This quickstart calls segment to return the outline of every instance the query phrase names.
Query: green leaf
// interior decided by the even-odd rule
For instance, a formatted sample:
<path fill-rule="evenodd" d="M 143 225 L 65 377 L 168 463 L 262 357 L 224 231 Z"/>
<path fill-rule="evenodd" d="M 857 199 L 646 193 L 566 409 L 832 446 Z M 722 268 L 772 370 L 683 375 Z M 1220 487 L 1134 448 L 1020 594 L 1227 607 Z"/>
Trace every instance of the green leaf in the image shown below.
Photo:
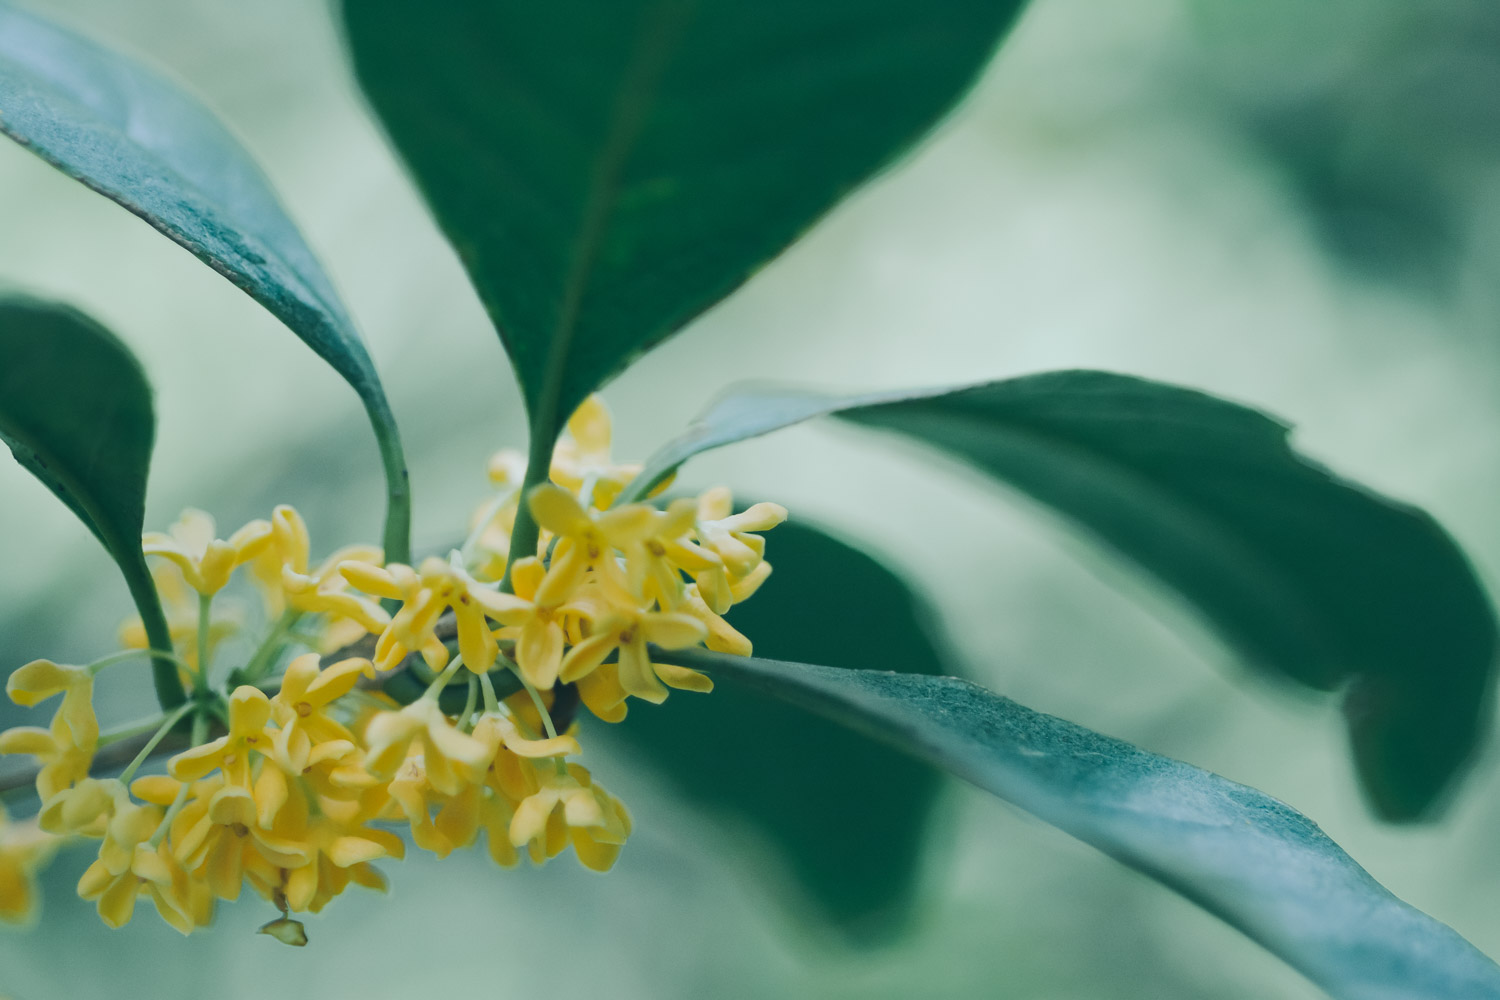
<path fill-rule="evenodd" d="M 1021 0 L 757 0 L 555 0 L 453 0 L 435 5 L 406 0 L 352 0 L 342 5 L 348 41 L 361 85 L 465 265 L 510 352 L 544 462 L 563 419 L 603 381 L 731 292 L 849 192 L 919 139 L 963 95 L 1022 6 Z"/>
<path fill-rule="evenodd" d="M 385 536 L 387 557 L 407 560 L 410 500 L 399 436 L 378 376 L 354 325 L 321 268 L 248 153 L 211 112 L 172 83 L 139 64 L 0 0 L 0 130 L 68 175 L 128 209 L 219 272 L 268 309 L 349 382 L 361 398 L 374 428 L 388 481 L 389 507 Z"/>
<path fill-rule="evenodd" d="M 67 307 L 21 299 L 0 300 L 0 437 L 15 457 L 82 520 L 120 567 L 154 649 L 172 652 L 170 637 L 141 546 L 146 488 L 155 430 L 151 388 L 136 358 L 112 333 L 82 314 Z M 165 709 L 182 703 L 184 696 L 174 663 L 163 660 L 155 662 L 157 694 Z"/>
<path fill-rule="evenodd" d="M 621 740 L 657 768 L 682 795 L 709 812 L 732 820 L 731 829 L 754 828 L 774 847 L 821 917 L 856 939 L 869 940 L 897 931 L 910 910 L 921 851 L 938 787 L 937 774 L 898 753 L 873 745 L 841 728 L 731 687 L 704 697 L 679 692 L 660 707 L 639 703 L 621 725 L 597 727 L 601 738 Z M 776 528 L 766 539 L 775 574 L 753 598 L 730 612 L 731 623 L 755 641 L 758 651 L 775 656 L 808 658 L 858 669 L 874 663 L 897 663 L 909 673 L 937 674 L 952 668 L 933 640 L 928 611 L 898 577 L 869 556 L 806 525 L 791 521 Z M 871 620 L 883 623 L 879 632 L 861 625 Z"/>
<path fill-rule="evenodd" d="M 1257 941 L 1336 998 L 1351 1000 L 1500 997 L 1500 969 L 1458 934 L 1390 894 L 1304 815 L 1254 789 L 1022 706 L 963 680 L 727 656 L 703 651 L 655 652 L 654 657 L 711 672 L 717 679 L 760 691 L 900 749 L 985 789 L 1184 895 Z"/>
<path fill-rule="evenodd" d="M 898 432 L 944 451 L 1052 508 L 1172 587 L 1253 664 L 1319 689 L 1343 688 L 1356 762 L 1371 804 L 1389 819 L 1412 819 L 1434 805 L 1467 763 L 1491 715 L 1497 625 L 1489 600 L 1460 549 L 1430 516 L 1339 479 L 1289 448 L 1288 426 L 1261 413 L 1194 391 L 1104 372 L 1062 371 L 955 389 L 843 397 L 756 388 L 729 395 L 654 458 L 627 496 L 700 451 L 825 414 Z"/>

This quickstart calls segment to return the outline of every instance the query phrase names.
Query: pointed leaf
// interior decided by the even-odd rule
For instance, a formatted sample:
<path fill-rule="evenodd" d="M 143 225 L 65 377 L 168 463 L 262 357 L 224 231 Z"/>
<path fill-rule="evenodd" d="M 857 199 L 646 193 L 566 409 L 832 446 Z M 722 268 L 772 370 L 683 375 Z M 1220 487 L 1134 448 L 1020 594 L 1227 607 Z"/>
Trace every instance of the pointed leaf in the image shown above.
<path fill-rule="evenodd" d="M 755 387 L 729 395 L 650 461 L 627 499 L 695 453 L 824 414 L 901 433 L 948 453 L 1062 514 L 1172 587 L 1252 663 L 1319 689 L 1347 688 L 1345 705 L 1360 776 L 1374 806 L 1387 818 L 1410 819 L 1433 806 L 1471 757 L 1491 715 L 1497 625 L 1489 600 L 1460 549 L 1430 516 L 1338 478 L 1290 449 L 1287 425 L 1256 411 L 1186 389 L 1104 372 L 1065 371 L 959 388 L 841 397 Z"/>
<path fill-rule="evenodd" d="M 910 910 L 920 857 L 938 786 L 937 775 L 907 758 L 789 707 L 728 687 L 707 696 L 676 693 L 661 707 L 638 703 L 621 725 L 596 727 L 601 737 L 622 740 L 656 767 L 682 795 L 701 807 L 733 818 L 732 830 L 748 825 L 767 837 L 820 914 L 855 939 L 871 939 L 898 930 Z M 730 623 L 752 639 L 761 654 L 812 659 L 853 668 L 895 662 L 908 672 L 934 674 L 952 669 L 934 640 L 927 610 L 899 578 L 869 556 L 799 521 L 779 525 L 766 539 L 774 576 L 753 598 L 729 612 Z M 857 626 L 870 620 L 883 623 L 879 632 Z"/>
<path fill-rule="evenodd" d="M 353 324 L 328 279 L 249 154 L 210 111 L 166 79 L 127 58 L 0 0 L 0 131 L 69 175 L 128 209 L 225 276 L 267 308 L 351 384 L 365 405 L 378 439 L 388 481 L 390 510 L 385 535 L 390 558 L 405 555 L 410 504 L 399 437 L 375 369 Z"/>
<path fill-rule="evenodd" d="M 141 546 L 146 488 L 155 429 L 151 387 L 135 357 L 113 334 L 86 316 L 67 307 L 20 299 L 0 300 L 0 438 L 16 458 L 76 514 L 104 546 L 121 569 L 154 648 L 171 652 L 170 638 Z M 161 661 L 156 674 L 158 696 L 166 708 L 182 702 L 183 696 L 175 665 Z"/>
<path fill-rule="evenodd" d="M 563 419 L 599 384 L 733 290 L 851 190 L 919 139 L 966 91 L 1021 6 L 1020 0 L 759 0 L 753 4 L 731 0 L 454 0 L 436 5 L 407 0 L 350 0 L 342 8 L 358 80 L 466 266 L 506 345 L 520 381 L 535 435 L 550 442 Z"/>
<path fill-rule="evenodd" d="M 1454 931 L 1393 896 L 1301 813 L 1257 790 L 1035 711 L 962 680 L 679 651 L 657 653 L 662 659 L 711 672 L 716 679 L 755 689 L 884 742 L 993 793 L 1180 893 L 1251 937 L 1339 1000 L 1422 1000 L 1439 997 L 1500 998 L 1500 969 Z"/>

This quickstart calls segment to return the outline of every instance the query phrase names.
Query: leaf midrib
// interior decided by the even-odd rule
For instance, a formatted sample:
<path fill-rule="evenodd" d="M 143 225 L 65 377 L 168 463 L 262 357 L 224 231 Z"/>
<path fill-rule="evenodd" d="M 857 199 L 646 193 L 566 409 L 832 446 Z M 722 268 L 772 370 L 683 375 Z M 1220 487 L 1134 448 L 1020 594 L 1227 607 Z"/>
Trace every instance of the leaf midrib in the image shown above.
<path fill-rule="evenodd" d="M 643 34 L 624 71 L 602 150 L 591 173 L 583 213 L 558 308 L 543 383 L 533 415 L 532 434 L 554 435 L 562 420 L 558 411 L 584 296 L 588 290 L 608 226 L 617 205 L 622 174 L 647 116 L 649 102 L 676 49 L 674 42 L 691 13 L 695 0 L 656 0 L 642 18 Z"/>

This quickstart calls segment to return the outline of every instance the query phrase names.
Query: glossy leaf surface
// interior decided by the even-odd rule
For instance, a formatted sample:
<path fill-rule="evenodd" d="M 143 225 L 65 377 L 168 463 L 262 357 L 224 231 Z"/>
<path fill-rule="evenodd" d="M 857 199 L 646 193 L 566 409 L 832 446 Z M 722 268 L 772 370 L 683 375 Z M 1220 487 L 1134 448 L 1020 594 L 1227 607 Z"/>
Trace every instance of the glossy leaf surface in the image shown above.
<path fill-rule="evenodd" d="M 0 1 L 0 131 L 56 167 L 131 211 L 212 267 L 262 304 L 349 382 L 361 398 L 375 429 L 388 481 L 390 507 L 385 542 L 390 558 L 405 558 L 410 514 L 405 467 L 395 423 L 370 357 L 332 285 L 247 151 L 209 110 L 170 81 L 133 60 L 102 47 L 59 26 Z"/>
<path fill-rule="evenodd" d="M 0 437 L 18 461 L 79 517 L 120 566 L 154 648 L 172 651 L 167 628 L 141 546 L 146 490 L 155 431 L 152 392 L 143 370 L 126 346 L 99 324 L 71 308 L 21 299 L 0 300 Z M 164 663 L 156 674 L 158 694 L 166 704 L 181 703 L 183 696 L 175 665 Z"/>
<path fill-rule="evenodd" d="M 925 134 L 966 91 L 1022 5 L 1018 0 L 824 0 L 820 2 L 711 0 L 455 0 L 435 5 L 406 0 L 349 0 L 342 5 L 348 40 L 359 81 L 465 266 L 507 345 L 537 434 L 548 441 L 583 398 L 635 357 L 723 298 L 849 192 Z"/>
<path fill-rule="evenodd" d="M 1462 552 L 1431 516 L 1340 479 L 1290 448 L 1288 426 L 1259 412 L 1188 389 L 1105 372 L 1063 371 L 959 388 L 843 397 L 754 387 L 723 398 L 649 462 L 638 483 L 642 488 L 696 453 L 825 414 L 902 434 L 953 456 L 1054 510 L 1171 586 L 1253 664 L 1319 689 L 1344 688 L 1355 756 L 1366 791 L 1381 814 L 1402 820 L 1420 815 L 1439 799 L 1470 757 L 1490 717 L 1497 626 L 1489 600 Z"/>
<path fill-rule="evenodd" d="M 665 659 L 708 671 L 725 684 L 758 690 L 886 743 L 985 789 L 1173 889 L 1250 936 L 1339 1000 L 1425 1000 L 1438 997 L 1500 998 L 1500 968 L 1451 929 L 1394 897 L 1305 816 L 1257 790 L 1028 708 L 960 679 L 807 665 L 695 651 L 659 654 Z"/>

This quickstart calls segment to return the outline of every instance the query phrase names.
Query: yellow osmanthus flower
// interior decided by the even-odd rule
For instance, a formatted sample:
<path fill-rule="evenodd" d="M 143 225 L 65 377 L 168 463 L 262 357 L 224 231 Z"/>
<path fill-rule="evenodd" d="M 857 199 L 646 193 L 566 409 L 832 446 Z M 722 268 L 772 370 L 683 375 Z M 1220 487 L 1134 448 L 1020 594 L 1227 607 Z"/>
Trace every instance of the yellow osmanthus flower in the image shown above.
<path fill-rule="evenodd" d="M 640 463 L 618 464 L 612 460 L 612 419 L 602 397 L 593 393 L 580 405 L 567 422 L 566 431 L 555 446 L 549 473 L 552 481 L 580 498 L 584 503 L 601 509 L 609 507 L 622 490 L 642 470 Z M 591 483 L 589 495 L 583 496 L 583 490 Z"/>
<path fill-rule="evenodd" d="M 485 616 L 515 607 L 511 598 L 477 581 L 463 569 L 435 556 L 424 561 L 418 570 L 397 563 L 383 568 L 366 563 L 347 561 L 340 566 L 341 573 L 358 589 L 377 596 L 403 601 L 403 606 L 381 633 L 377 643 L 374 668 L 387 671 L 401 662 L 410 652 L 419 651 L 434 671 L 442 669 L 449 661 L 449 653 L 435 632 L 440 617 L 450 609 L 454 616 L 459 650 L 466 667 L 476 674 L 491 670 L 499 651 Z"/>
<path fill-rule="evenodd" d="M 56 717 L 66 727 L 75 746 L 97 746 L 99 728 L 92 704 L 93 674 L 89 668 L 61 665 L 42 658 L 26 664 L 14 671 L 7 680 L 6 692 L 13 702 L 24 707 L 32 707 L 59 694 L 63 696 Z"/>
<path fill-rule="evenodd" d="M 7 681 L 7 692 L 15 703 L 30 707 L 59 694 L 64 696 L 49 728 L 22 726 L 0 732 L 0 754 L 26 754 L 35 757 L 40 766 L 36 782 L 39 797 L 44 805 L 56 795 L 86 778 L 98 744 L 99 730 L 91 701 L 93 686 L 92 673 L 86 668 L 60 665 L 47 660 L 36 660 L 16 670 Z"/>
<path fill-rule="evenodd" d="M 577 640 L 582 619 L 592 613 L 593 604 L 565 599 L 545 604 L 538 598 L 541 593 L 562 594 L 565 588 L 555 583 L 549 585 L 548 576 L 558 570 L 547 570 L 537 557 L 517 560 L 512 570 L 513 595 L 498 595 L 507 599 L 508 608 L 494 610 L 491 615 L 505 626 L 494 633 L 498 638 L 515 640 L 515 660 L 527 682 L 540 690 L 550 689 L 556 681 L 570 631 Z"/>
<path fill-rule="evenodd" d="M 212 898 L 208 898 L 206 912 L 201 895 L 190 884 L 186 873 L 173 857 L 166 842 L 153 845 L 150 841 L 163 819 L 163 810 L 158 806 L 130 804 L 116 812 L 109 824 L 99 856 L 84 873 L 78 885 L 78 893 L 84 899 L 96 902 L 100 917 L 108 926 L 118 929 L 130 921 L 139 895 L 148 896 L 164 920 L 185 935 L 211 918 Z"/>
<path fill-rule="evenodd" d="M 202 511 L 188 508 L 166 533 L 154 532 L 143 535 L 143 547 L 146 554 L 166 558 L 178 567 L 188 585 L 202 595 L 213 595 L 226 586 L 235 568 L 254 558 L 271 543 L 272 526 L 264 520 L 254 520 L 232 534 L 228 540 L 216 539 L 214 518 Z"/>
<path fill-rule="evenodd" d="M 60 791 L 45 802 L 37 818 L 42 829 L 52 834 L 102 837 L 109 822 L 119 807 L 130 800 L 122 781 L 112 778 L 83 778 L 67 789 Z"/>
<path fill-rule="evenodd" d="M 288 739 L 289 749 L 295 754 L 304 743 L 309 750 L 312 745 L 332 740 L 353 740 L 352 733 L 329 713 L 336 700 L 350 692 L 371 666 L 368 660 L 350 657 L 321 670 L 318 654 L 305 654 L 292 660 L 282 676 L 280 690 L 270 701 L 272 716 L 284 732 L 300 735 L 295 739 Z"/>
<path fill-rule="evenodd" d="M 367 768 L 379 779 L 389 781 L 395 776 L 414 744 L 422 756 L 427 779 L 436 790 L 448 795 L 457 794 L 466 785 L 480 781 L 493 751 L 474 737 L 456 729 L 439 707 L 435 699 L 424 696 L 397 711 L 378 712 L 369 720 L 362 735 L 367 751 Z"/>
<path fill-rule="evenodd" d="M 171 823 L 172 856 L 194 877 L 205 881 L 215 897 L 231 901 L 239 897 L 246 869 L 292 868 L 311 862 L 311 850 L 304 844 L 275 836 L 260 824 L 255 796 L 243 787 L 226 784 L 223 775 L 216 774 L 192 784 L 190 798 Z M 180 785 L 170 778 L 149 783 L 138 781 L 133 789 L 144 800 L 170 806 Z"/>
<path fill-rule="evenodd" d="M 370 862 L 386 857 L 398 859 L 405 855 L 402 840 L 387 831 L 369 828 L 361 811 L 341 812 L 340 805 L 319 801 L 317 813 L 307 793 L 296 785 L 269 831 L 280 840 L 304 846 L 310 861 L 294 867 L 246 867 L 245 876 L 250 885 L 267 899 L 278 900 L 294 912 L 317 912 L 352 883 L 383 890 L 386 881 Z"/>
<path fill-rule="evenodd" d="M 257 688 L 243 684 L 234 691 L 229 700 L 229 731 L 225 736 L 178 754 L 168 762 L 169 773 L 178 780 L 190 782 L 206 776 L 215 770 L 221 770 L 229 783 L 245 788 L 251 787 L 253 755 L 270 755 L 274 734 L 268 727 L 272 709 L 268 697 Z"/>
<path fill-rule="evenodd" d="M 758 503 L 738 514 L 732 513 L 732 495 L 727 488 L 720 487 L 706 491 L 698 500 L 696 531 L 704 547 L 714 552 L 720 559 L 720 564 L 697 574 L 695 578 L 705 601 L 712 610 L 721 615 L 734 604 L 747 598 L 764 580 L 771 570 L 764 562 L 765 539 L 757 533 L 773 528 L 787 519 L 787 509 L 775 503 Z"/>
<path fill-rule="evenodd" d="M 35 873 L 48 861 L 61 840 L 40 829 L 35 819 L 14 823 L 0 804 L 0 921 L 16 924 L 27 922 L 35 916 L 38 897 L 34 879 Z"/>
<path fill-rule="evenodd" d="M 631 829 L 630 818 L 622 804 L 593 783 L 589 772 L 580 765 L 569 765 L 566 771 L 546 777 L 538 789 L 519 803 L 509 828 L 511 845 L 528 847 L 533 856 L 554 857 L 571 842 L 581 862 L 593 870 L 606 871 L 612 866 Z"/>
<path fill-rule="evenodd" d="M 665 686 L 699 692 L 712 691 L 712 681 L 701 673 L 682 666 L 653 662 L 646 644 L 653 643 L 665 649 L 681 649 L 696 645 L 707 637 L 708 629 L 698 618 L 685 613 L 644 611 L 617 605 L 611 607 L 602 619 L 594 623 L 590 634 L 564 656 L 559 677 L 565 683 L 577 682 L 594 673 L 611 653 L 618 653 L 618 683 L 625 693 L 659 705 L 669 694 Z"/>
<path fill-rule="evenodd" d="M 280 581 L 288 606 L 300 611 L 325 614 L 354 621 L 370 632 L 379 632 L 390 623 L 390 616 L 375 602 L 349 592 L 349 581 L 337 570 L 341 563 L 352 561 L 375 566 L 383 564 L 383 550 L 369 545 L 347 546 L 336 551 L 315 568 L 310 570 L 310 538 L 305 522 L 295 508 L 281 504 L 274 510 L 271 522 L 274 547 L 281 560 Z"/>
<path fill-rule="evenodd" d="M 693 499 L 683 498 L 672 503 L 665 512 L 656 513 L 650 534 L 624 549 L 631 592 L 638 600 L 654 601 L 664 609 L 675 609 L 682 603 L 684 587 L 682 572 L 695 577 L 724 569 L 722 559 L 717 553 L 698 544 L 690 536 L 694 529 L 698 505 Z"/>
<path fill-rule="evenodd" d="M 541 484 L 530 493 L 528 503 L 538 525 L 557 536 L 558 541 L 545 578 L 535 597 L 537 603 L 550 606 L 559 605 L 574 595 L 590 571 L 595 574 L 595 581 L 611 602 L 631 603 L 636 600 L 616 552 L 634 548 L 651 536 L 656 526 L 657 510 L 644 504 L 631 504 L 602 512 L 586 510 L 572 494 L 554 484 Z"/>

